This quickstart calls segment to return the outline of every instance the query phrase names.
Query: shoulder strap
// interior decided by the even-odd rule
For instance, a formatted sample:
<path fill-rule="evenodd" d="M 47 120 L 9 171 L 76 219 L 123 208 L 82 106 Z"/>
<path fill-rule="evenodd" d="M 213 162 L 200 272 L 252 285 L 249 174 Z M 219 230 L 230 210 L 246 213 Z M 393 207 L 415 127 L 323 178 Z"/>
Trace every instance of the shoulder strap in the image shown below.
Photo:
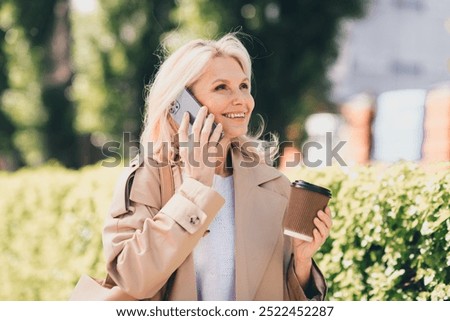
<path fill-rule="evenodd" d="M 173 176 L 172 168 L 170 163 L 168 163 L 158 167 L 160 177 L 161 185 L 161 203 L 163 207 L 174 194 L 175 190 Z"/>
<path fill-rule="evenodd" d="M 159 172 L 161 184 L 161 203 L 163 207 L 173 195 L 175 192 L 173 173 L 172 168 L 170 162 L 159 167 Z M 171 275 L 167 281 L 166 286 L 162 299 L 164 301 L 169 301 L 169 296 L 172 291 L 177 270 L 175 270 Z"/>

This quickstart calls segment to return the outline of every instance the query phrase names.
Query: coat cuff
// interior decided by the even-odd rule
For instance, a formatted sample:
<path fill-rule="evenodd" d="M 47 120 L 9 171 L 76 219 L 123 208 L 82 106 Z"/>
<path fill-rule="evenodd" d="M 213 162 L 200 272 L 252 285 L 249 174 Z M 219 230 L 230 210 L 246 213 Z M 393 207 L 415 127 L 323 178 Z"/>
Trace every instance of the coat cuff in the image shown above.
<path fill-rule="evenodd" d="M 325 300 L 327 289 L 326 282 L 324 277 L 314 260 L 312 258 L 312 263 L 310 279 L 308 286 L 304 290 L 300 285 L 300 283 L 295 273 L 295 269 L 293 256 L 292 256 L 289 264 L 287 276 L 287 284 L 289 296 L 291 300 L 296 300 L 300 301 L 302 300 L 321 301 Z"/>
<path fill-rule="evenodd" d="M 214 217 L 223 205 L 225 201 L 223 197 L 213 189 L 191 178 L 185 178 L 179 189 L 161 210 L 161 212 L 175 220 L 178 224 L 191 234 L 195 233 L 208 221 L 208 217 Z"/>

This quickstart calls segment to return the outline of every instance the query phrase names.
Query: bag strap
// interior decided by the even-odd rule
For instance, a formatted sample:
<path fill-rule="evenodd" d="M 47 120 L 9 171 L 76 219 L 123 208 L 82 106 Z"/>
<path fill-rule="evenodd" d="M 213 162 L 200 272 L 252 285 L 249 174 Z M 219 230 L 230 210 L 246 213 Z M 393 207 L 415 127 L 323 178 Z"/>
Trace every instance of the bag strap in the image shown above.
<path fill-rule="evenodd" d="M 170 163 L 166 163 L 168 164 L 161 165 L 158 167 L 161 184 L 161 203 L 163 207 L 174 194 L 175 192 L 173 173 L 172 168 Z"/>
<path fill-rule="evenodd" d="M 175 193 L 175 189 L 172 168 L 170 163 L 168 163 L 159 167 L 159 172 L 161 183 L 161 203 L 163 207 Z M 177 270 L 175 270 L 171 275 L 168 280 L 166 284 L 166 288 L 163 295 L 162 300 L 164 301 L 168 301 L 171 292 L 173 287 L 176 274 Z"/>

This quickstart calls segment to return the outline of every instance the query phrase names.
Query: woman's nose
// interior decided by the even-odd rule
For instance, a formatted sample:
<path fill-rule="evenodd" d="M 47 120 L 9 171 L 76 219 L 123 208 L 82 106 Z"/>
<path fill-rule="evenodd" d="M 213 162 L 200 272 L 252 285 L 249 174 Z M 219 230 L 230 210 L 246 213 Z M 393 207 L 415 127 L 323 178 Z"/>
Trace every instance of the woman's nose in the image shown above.
<path fill-rule="evenodd" d="M 245 96 L 243 92 L 240 90 L 233 90 L 232 95 L 232 101 L 233 105 L 243 104 L 245 100 Z"/>

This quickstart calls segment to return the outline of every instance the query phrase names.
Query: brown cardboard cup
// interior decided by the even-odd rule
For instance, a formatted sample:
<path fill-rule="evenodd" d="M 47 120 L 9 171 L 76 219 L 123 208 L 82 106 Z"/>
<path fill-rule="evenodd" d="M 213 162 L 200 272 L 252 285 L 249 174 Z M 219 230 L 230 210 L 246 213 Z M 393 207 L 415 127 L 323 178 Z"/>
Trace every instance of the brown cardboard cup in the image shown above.
<path fill-rule="evenodd" d="M 284 234 L 310 242 L 313 240 L 313 231 L 315 227 L 313 220 L 317 215 L 317 211 L 325 209 L 331 196 L 331 191 L 327 189 L 307 182 L 302 180 L 297 180 L 291 184 L 291 190 L 287 213 L 286 214 L 283 225 L 284 229 Z"/>

